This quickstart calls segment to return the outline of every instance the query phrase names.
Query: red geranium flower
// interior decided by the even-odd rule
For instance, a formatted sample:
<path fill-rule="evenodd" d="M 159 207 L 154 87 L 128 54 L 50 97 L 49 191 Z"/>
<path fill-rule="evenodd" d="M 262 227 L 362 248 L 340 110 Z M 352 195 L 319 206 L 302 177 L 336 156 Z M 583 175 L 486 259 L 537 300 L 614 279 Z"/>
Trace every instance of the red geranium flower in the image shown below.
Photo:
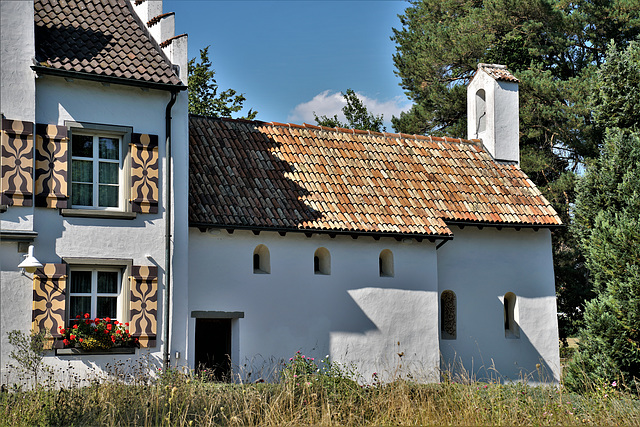
<path fill-rule="evenodd" d="M 89 325 L 93 322 L 91 320 L 85 320 L 85 324 Z"/>
<path fill-rule="evenodd" d="M 111 322 L 111 318 L 110 317 L 106 317 L 105 319 L 107 323 L 110 323 Z"/>
<path fill-rule="evenodd" d="M 115 336 L 111 336 L 111 339 L 114 344 L 116 340 Z"/>
<path fill-rule="evenodd" d="M 106 333 L 104 334 L 109 334 L 109 331 L 107 330 L 103 331 Z"/>
<path fill-rule="evenodd" d="M 60 331 L 61 334 L 65 334 L 65 332 L 66 332 L 64 328 L 61 328 Z"/>
<path fill-rule="evenodd" d="M 82 316 L 78 314 L 76 317 L 76 319 L 80 319 L 81 317 Z"/>
<path fill-rule="evenodd" d="M 128 321 L 126 324 L 125 322 L 125 326 L 129 326 L 129 325 Z"/>
<path fill-rule="evenodd" d="M 78 324 L 76 324 L 72 327 L 75 329 L 79 328 L 78 327 Z"/>
<path fill-rule="evenodd" d="M 121 323 L 119 322 L 117 320 L 115 321 L 114 322 L 115 325 L 119 325 Z"/>
<path fill-rule="evenodd" d="M 76 336 L 76 335 L 71 334 L 70 337 L 69 337 L 71 341 L 75 340 Z"/>
<path fill-rule="evenodd" d="M 79 342 L 82 343 L 83 342 L 83 338 L 79 338 Z"/>
<path fill-rule="evenodd" d="M 113 324 L 107 324 L 106 329 L 107 327 L 107 330 L 111 331 L 113 326 L 111 325 Z"/>
<path fill-rule="evenodd" d="M 90 315 L 89 313 L 85 313 L 84 316 L 85 319 L 89 319 Z"/>
<path fill-rule="evenodd" d="M 96 325 L 99 324 L 100 320 L 99 318 L 95 318 L 94 322 Z"/>
<path fill-rule="evenodd" d="M 122 332 L 122 331 L 118 329 L 116 332 L 117 334 L 121 334 Z"/>
<path fill-rule="evenodd" d="M 64 345 L 67 345 L 67 347 L 70 343 L 70 341 L 65 338 L 63 341 Z"/>

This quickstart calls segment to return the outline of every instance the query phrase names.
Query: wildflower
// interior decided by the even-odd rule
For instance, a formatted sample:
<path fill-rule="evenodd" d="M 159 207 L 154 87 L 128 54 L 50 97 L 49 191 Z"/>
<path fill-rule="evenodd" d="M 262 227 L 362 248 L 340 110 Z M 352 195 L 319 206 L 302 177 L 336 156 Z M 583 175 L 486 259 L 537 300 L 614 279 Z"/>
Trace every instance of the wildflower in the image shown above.
<path fill-rule="evenodd" d="M 611 385 L 614 387 L 618 386 L 617 385 L 617 382 L 615 381 L 613 381 Z"/>
<path fill-rule="evenodd" d="M 293 361 L 293 358 L 290 358 L 289 361 Z"/>
<path fill-rule="evenodd" d="M 313 358 L 308 359 L 311 361 L 312 361 L 316 360 Z"/>

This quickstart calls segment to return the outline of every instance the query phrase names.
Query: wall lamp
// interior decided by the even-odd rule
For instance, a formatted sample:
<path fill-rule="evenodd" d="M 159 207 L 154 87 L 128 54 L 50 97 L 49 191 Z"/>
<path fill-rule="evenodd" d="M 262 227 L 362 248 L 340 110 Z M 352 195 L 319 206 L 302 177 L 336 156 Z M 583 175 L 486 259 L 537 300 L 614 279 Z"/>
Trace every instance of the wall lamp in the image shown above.
<path fill-rule="evenodd" d="M 35 273 L 36 269 L 43 267 L 43 265 L 35 258 L 34 253 L 34 246 L 29 244 L 28 250 L 28 254 L 24 255 L 25 259 L 17 266 L 22 269 L 24 274 L 25 271 L 32 274 Z"/>

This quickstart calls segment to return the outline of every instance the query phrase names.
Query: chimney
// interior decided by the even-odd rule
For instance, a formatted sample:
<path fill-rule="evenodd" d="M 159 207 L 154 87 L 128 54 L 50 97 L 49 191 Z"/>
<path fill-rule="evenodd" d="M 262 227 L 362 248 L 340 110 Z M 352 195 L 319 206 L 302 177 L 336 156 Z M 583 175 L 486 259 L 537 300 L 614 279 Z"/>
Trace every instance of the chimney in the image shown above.
<path fill-rule="evenodd" d="M 519 163 L 519 116 L 518 81 L 507 69 L 505 65 L 479 63 L 476 73 L 467 88 L 468 139 L 481 139 L 484 146 L 494 159 Z"/>

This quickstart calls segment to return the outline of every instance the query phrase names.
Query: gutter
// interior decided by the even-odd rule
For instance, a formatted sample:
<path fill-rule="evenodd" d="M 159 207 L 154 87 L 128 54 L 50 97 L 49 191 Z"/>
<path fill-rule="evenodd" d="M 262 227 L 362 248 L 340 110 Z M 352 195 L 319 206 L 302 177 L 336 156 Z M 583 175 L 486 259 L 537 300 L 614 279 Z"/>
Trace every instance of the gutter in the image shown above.
<path fill-rule="evenodd" d="M 119 77 L 107 76 L 89 73 L 65 70 L 42 66 L 35 65 L 30 67 L 39 75 L 49 75 L 72 79 L 78 79 L 113 84 L 118 84 L 137 87 L 162 90 L 174 92 L 186 90 L 188 86 L 182 85 L 177 85 L 138 80 Z"/>
<path fill-rule="evenodd" d="M 169 367 L 170 353 L 170 322 L 170 302 L 172 285 L 171 274 L 171 244 L 172 208 L 171 204 L 172 190 L 172 165 L 171 142 L 172 123 L 171 110 L 177 99 L 177 91 L 171 91 L 171 98 L 166 108 L 165 123 L 166 146 L 165 151 L 166 162 L 165 195 L 166 216 L 165 225 L 165 283 L 163 313 L 163 343 L 164 347 L 163 356 L 163 369 L 166 373 Z"/>

